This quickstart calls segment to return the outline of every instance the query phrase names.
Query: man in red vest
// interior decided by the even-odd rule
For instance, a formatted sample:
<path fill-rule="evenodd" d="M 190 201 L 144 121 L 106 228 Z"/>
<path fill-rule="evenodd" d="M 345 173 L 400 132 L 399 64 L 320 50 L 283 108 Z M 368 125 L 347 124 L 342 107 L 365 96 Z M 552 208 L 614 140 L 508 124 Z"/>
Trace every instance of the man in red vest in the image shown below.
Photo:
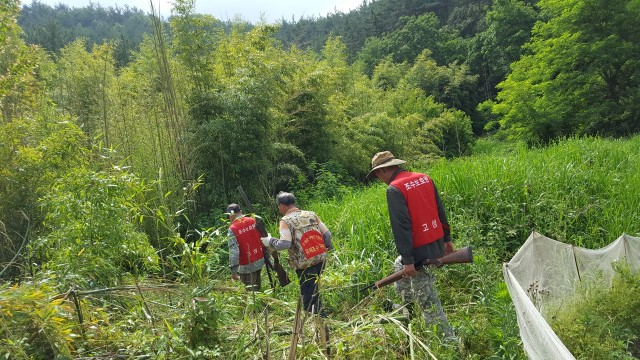
<path fill-rule="evenodd" d="M 397 158 L 388 150 L 376 154 L 372 159 L 370 172 L 368 178 L 376 177 L 388 185 L 386 195 L 391 225 L 396 247 L 400 255 L 396 260 L 394 266 L 397 271 L 404 271 L 404 277 L 395 283 L 396 290 L 410 310 L 415 302 L 419 305 L 428 324 L 437 324 L 440 333 L 448 338 L 456 339 L 444 313 L 435 286 L 435 277 L 428 266 L 423 266 L 425 259 L 438 258 L 454 250 L 451 240 L 450 231 L 445 212 L 433 180 L 425 174 L 406 171 L 397 166 L 406 162 Z"/>
<path fill-rule="evenodd" d="M 235 203 L 229 205 L 226 212 L 231 223 L 228 232 L 229 257 L 230 263 L 231 276 L 233 280 L 241 280 L 249 290 L 258 291 L 261 289 L 261 270 L 265 263 L 264 258 L 263 246 L 260 233 L 256 227 L 256 220 L 252 217 L 244 216 L 240 207 Z"/>

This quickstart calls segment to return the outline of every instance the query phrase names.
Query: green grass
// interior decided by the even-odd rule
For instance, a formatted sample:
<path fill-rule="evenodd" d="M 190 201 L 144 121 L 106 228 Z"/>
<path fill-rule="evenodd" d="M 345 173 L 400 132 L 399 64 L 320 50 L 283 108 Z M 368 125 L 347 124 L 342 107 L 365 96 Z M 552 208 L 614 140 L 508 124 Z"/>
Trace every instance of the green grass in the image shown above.
<path fill-rule="evenodd" d="M 569 139 L 545 148 L 529 149 L 521 146 L 480 141 L 475 156 L 430 164 L 409 164 L 416 170 L 427 172 L 436 182 L 446 206 L 455 246 L 473 245 L 475 258 L 474 264 L 452 265 L 437 270 L 437 287 L 448 318 L 461 341 L 455 345 L 444 343 L 417 317 L 410 325 L 397 321 L 387 305 L 398 300 L 391 286 L 366 294 L 360 294 L 358 290 L 392 271 L 392 261 L 396 257 L 385 200 L 385 185 L 378 182 L 346 190 L 340 198 L 313 200 L 300 205 L 316 212 L 332 231 L 335 246 L 320 284 L 323 300 L 329 311 L 330 343 L 336 359 L 526 359 L 521 346 L 514 310 L 502 277 L 501 264 L 512 256 L 533 230 L 561 241 L 589 248 L 600 248 L 624 233 L 636 236 L 640 233 L 640 165 L 640 136 L 627 140 Z M 30 308 L 45 308 L 49 313 L 34 313 L 22 305 L 20 297 L 49 290 L 39 282 L 23 284 L 20 289 L 0 288 L 0 336 L 0 356 L 7 352 L 36 354 L 36 346 L 49 355 L 60 349 L 80 357 L 114 354 L 136 355 L 170 359 L 214 358 L 237 359 L 259 359 L 266 351 L 266 332 L 270 333 L 268 341 L 271 358 L 287 358 L 298 290 L 296 284 L 252 296 L 230 280 L 219 255 L 224 239 L 215 237 L 210 247 L 210 277 L 180 284 L 174 291 L 127 292 L 83 297 L 80 305 L 85 316 L 84 333 L 80 330 L 76 308 L 69 301 L 50 303 L 47 296 L 31 296 Z M 324 359 L 312 332 L 312 319 L 307 319 L 297 358 Z M 194 266 L 205 266 L 199 257 Z"/>
<path fill-rule="evenodd" d="M 458 247 L 473 245 L 476 258 L 476 264 L 451 266 L 440 271 L 438 289 L 449 318 L 463 338 L 462 358 L 522 358 L 517 327 L 510 299 L 502 280 L 501 263 L 508 260 L 534 230 L 561 241 L 589 248 L 604 247 L 623 233 L 640 234 L 640 157 L 636 155 L 640 147 L 640 136 L 629 140 L 583 139 L 569 139 L 545 148 L 533 149 L 507 144 L 481 144 L 484 153 L 470 157 L 421 166 L 413 164 L 412 169 L 428 173 L 436 182 L 447 211 L 454 241 Z M 339 254 L 329 267 L 329 273 L 342 274 L 343 279 L 350 278 L 352 286 L 360 282 L 367 283 L 390 272 L 395 253 L 384 195 L 385 184 L 376 183 L 369 187 L 358 189 L 338 200 L 319 200 L 309 204 L 331 228 Z M 346 294 L 338 297 L 333 303 L 351 302 Z M 445 351 L 442 358 L 457 357 Z M 361 269 L 353 275 L 353 267 Z M 393 293 L 388 290 L 387 295 L 393 298 Z"/>
<path fill-rule="evenodd" d="M 427 170 L 434 179 L 440 190 L 455 234 L 461 242 L 492 249 L 504 260 L 511 256 L 530 232 L 534 230 L 558 240 L 580 246 L 595 248 L 604 246 L 625 232 L 631 234 L 640 232 L 640 179 L 637 175 L 640 168 L 640 158 L 637 154 L 640 147 L 640 136 L 627 140 L 609 140 L 593 138 L 566 140 L 557 145 L 540 149 L 528 150 L 521 147 L 505 148 L 503 152 L 496 150 L 490 154 L 439 163 Z"/>
<path fill-rule="evenodd" d="M 638 318 L 638 309 L 640 305 L 640 273 L 631 274 L 628 267 L 617 266 L 617 271 L 610 289 L 591 285 L 580 289 L 577 294 L 560 307 L 552 318 L 551 325 L 572 353 L 578 359 L 638 359 L 640 355 L 640 318 Z"/>

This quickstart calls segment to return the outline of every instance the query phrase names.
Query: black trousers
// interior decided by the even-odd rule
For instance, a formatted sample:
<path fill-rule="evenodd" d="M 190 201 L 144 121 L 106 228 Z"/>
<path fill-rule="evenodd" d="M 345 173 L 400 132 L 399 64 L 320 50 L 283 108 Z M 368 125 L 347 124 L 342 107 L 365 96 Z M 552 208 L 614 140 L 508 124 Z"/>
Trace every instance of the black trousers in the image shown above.
<path fill-rule="evenodd" d="M 245 285 L 246 289 L 250 291 L 260 291 L 261 287 L 261 268 L 251 273 L 243 274 L 239 274 L 241 280 Z"/>
<path fill-rule="evenodd" d="M 321 316 L 325 316 L 324 310 L 322 309 L 318 286 L 319 279 L 324 267 L 324 262 L 311 266 L 305 269 L 297 269 L 296 272 L 299 279 L 300 293 L 303 299 L 303 306 L 306 311 L 314 313 L 320 313 Z"/>

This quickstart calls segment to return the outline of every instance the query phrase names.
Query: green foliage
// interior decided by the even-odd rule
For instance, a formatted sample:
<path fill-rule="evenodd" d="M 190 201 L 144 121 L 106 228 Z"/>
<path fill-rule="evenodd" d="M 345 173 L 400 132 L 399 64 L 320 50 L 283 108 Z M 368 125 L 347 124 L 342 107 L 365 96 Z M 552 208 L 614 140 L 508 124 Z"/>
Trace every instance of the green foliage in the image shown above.
<path fill-rule="evenodd" d="M 61 119 L 36 117 L 29 119 L 16 119 L 0 126 L 0 161 L 3 165 L 0 169 L 0 196 L 3 200 L 0 204 L 0 222 L 3 226 L 0 241 L 2 248 L 0 259 L 4 263 L 13 257 L 42 230 L 42 221 L 45 215 L 38 203 L 39 198 L 47 193 L 57 179 L 67 173 L 68 169 L 85 164 L 87 154 L 85 146 L 86 139 L 83 132 L 72 122 L 67 119 Z M 17 267 L 22 267 L 26 261 L 23 257 L 18 257 Z M 17 275 L 17 270 L 8 274 Z"/>
<path fill-rule="evenodd" d="M 472 145 L 475 140 L 472 130 L 470 118 L 460 111 L 456 111 L 446 110 L 438 117 L 426 123 L 422 128 L 423 137 L 425 142 L 425 148 L 430 150 L 429 153 L 439 155 L 448 158 L 452 158 L 470 154 Z"/>
<path fill-rule="evenodd" d="M 165 259 L 169 266 L 164 271 L 170 274 L 171 277 L 176 277 L 182 281 L 200 284 L 206 282 L 209 277 L 213 275 L 219 275 L 225 272 L 228 267 L 228 257 L 227 238 L 228 220 L 219 219 L 216 223 L 222 225 L 217 228 L 211 227 L 198 231 L 190 237 L 191 241 L 187 242 L 176 235 L 173 239 L 174 242 L 170 248 L 165 251 Z"/>
<path fill-rule="evenodd" d="M 640 184 L 635 174 L 639 165 L 633 154 L 640 138 L 636 137 L 627 141 L 606 140 L 594 138 L 570 139 L 543 149 L 527 150 L 520 146 L 504 146 L 493 143 L 491 151 L 473 158 L 434 163 L 429 172 L 439 189 L 446 208 L 453 210 L 449 212 L 449 220 L 460 239 L 483 239 L 476 245 L 493 248 L 502 260 L 508 259 L 533 230 L 558 240 L 584 247 L 587 240 L 590 248 L 603 247 L 623 233 L 636 233 L 639 227 L 632 219 L 637 216 L 638 198 L 630 196 Z"/>
<path fill-rule="evenodd" d="M 80 334 L 80 328 L 74 325 L 72 316 L 73 310 L 72 304 L 61 299 L 49 300 L 52 289 L 47 281 L 43 281 L 37 284 L 33 283 L 26 283 L 19 286 L 8 286 L 4 285 L 0 287 L 0 340 L 0 356 L 6 358 L 35 359 L 71 358 L 75 347 L 75 340 Z"/>
<path fill-rule="evenodd" d="M 359 7 L 347 13 L 340 12 L 329 14 L 325 17 L 315 17 L 295 19 L 281 19 L 280 28 L 276 37 L 288 46 L 296 46 L 307 49 L 318 51 L 324 46 L 326 39 L 332 36 L 340 36 L 345 41 L 350 59 L 355 58 L 365 45 L 367 39 L 371 37 L 381 37 L 401 29 L 406 23 L 408 18 L 415 19 L 421 16 L 431 16 L 436 15 L 441 23 L 447 23 L 457 6 L 463 7 L 467 3 L 474 4 L 478 1 L 453 1 L 447 2 L 416 0 L 379 0 L 375 1 L 362 2 Z M 474 12 L 453 18 L 456 20 L 467 21 L 467 15 L 477 16 Z"/>
<path fill-rule="evenodd" d="M 273 158 L 273 113 L 270 109 L 272 102 L 277 101 L 282 89 L 281 75 L 287 74 L 286 55 L 276 47 L 271 37 L 274 27 L 260 26 L 245 34 L 240 27 L 222 41 L 215 53 L 216 58 L 214 70 L 215 76 L 222 81 L 217 84 L 210 84 L 212 90 L 206 95 L 208 112 L 203 113 L 207 116 L 196 120 L 197 125 L 193 139 L 196 170 L 204 175 L 205 183 L 200 204 L 202 214 L 214 207 L 222 207 L 231 202 L 239 202 L 235 188 L 242 184 L 254 201 L 263 201 L 266 197 L 264 190 L 273 188 L 269 180 L 272 174 L 270 165 Z M 260 177 L 255 176 L 256 172 L 261 173 Z"/>
<path fill-rule="evenodd" d="M 452 63 L 445 67 L 439 67 L 433 59 L 430 51 L 426 50 L 417 56 L 413 65 L 404 78 L 404 82 L 410 86 L 417 88 L 422 89 L 427 96 L 433 96 L 437 102 L 445 104 L 452 108 L 461 110 L 470 115 L 474 112 L 475 102 L 473 98 L 474 89 L 478 76 L 470 74 L 468 66 Z"/>
<path fill-rule="evenodd" d="M 107 93 L 109 108 L 107 115 L 107 124 L 109 131 L 109 143 L 121 158 L 123 163 L 131 167 L 138 176 L 150 183 L 155 183 L 158 193 L 156 197 L 160 204 L 167 207 L 169 212 L 176 213 L 182 201 L 183 188 L 196 179 L 184 178 L 183 173 L 189 165 L 184 158 L 185 139 L 187 130 L 180 112 L 170 111 L 183 103 L 181 96 L 175 96 L 183 93 L 183 87 L 180 75 L 184 72 L 176 62 L 172 61 L 166 66 L 176 71 L 168 79 L 157 58 L 157 41 L 148 37 L 142 44 L 140 52 L 136 53 L 130 66 L 122 70 L 111 86 Z"/>
<path fill-rule="evenodd" d="M 92 3 L 85 7 L 70 7 L 61 3 L 54 7 L 34 0 L 31 4 L 26 3 L 22 6 L 19 24 L 25 31 L 26 43 L 39 45 L 51 53 L 58 55 L 61 49 L 78 38 L 82 37 L 87 39 L 88 48 L 108 42 L 113 41 L 117 42 L 117 62 L 121 65 L 126 65 L 129 61 L 130 52 L 137 49 L 142 40 L 143 34 L 151 32 L 151 24 L 148 17 L 143 10 L 127 5 L 104 8 L 98 4 Z"/>
<path fill-rule="evenodd" d="M 55 271 L 62 285 L 75 284 L 83 288 L 110 285 L 116 282 L 125 272 L 142 273 L 155 269 L 157 265 L 157 257 L 145 234 L 136 229 L 141 219 L 140 204 L 143 198 L 145 189 L 137 177 L 115 166 L 111 171 L 96 172 L 86 169 L 79 168 L 60 178 L 41 202 L 46 214 L 45 225 L 49 232 L 33 244 L 33 256 L 42 260 L 43 268 Z"/>
<path fill-rule="evenodd" d="M 56 87 L 52 90 L 54 102 L 70 116 L 78 117 L 77 123 L 90 136 L 94 136 L 100 131 L 109 142 L 109 129 L 107 124 L 106 113 L 109 106 L 106 92 L 114 78 L 114 63 L 111 46 L 106 45 L 101 47 L 96 47 L 90 54 L 85 48 L 85 41 L 81 39 L 70 44 L 61 50 L 61 55 L 58 61 L 58 75 L 52 80 Z"/>
<path fill-rule="evenodd" d="M 640 45 L 636 30 L 627 30 L 640 28 L 638 8 L 633 6 L 633 1 L 622 0 L 613 2 L 598 0 L 584 2 L 568 0 L 564 1 L 539 1 L 539 7 L 548 21 L 536 23 L 533 37 L 526 48 L 531 52 L 512 65 L 513 71 L 500 86 L 499 103 L 493 110 L 502 115 L 501 125 L 511 136 L 533 143 L 540 141 L 548 141 L 573 134 L 602 134 L 620 136 L 638 132 L 638 100 L 637 96 L 639 63 L 636 55 Z"/>
<path fill-rule="evenodd" d="M 389 90 L 395 88 L 408 71 L 410 67 L 408 63 L 404 62 L 399 64 L 394 62 L 390 56 L 387 56 L 376 65 L 372 77 L 373 85 L 384 90 Z"/>
<path fill-rule="evenodd" d="M 22 39 L 23 31 L 16 23 L 19 7 L 19 2 L 11 0 L 0 3 L 0 49 L 0 86 L 0 120 L 5 123 L 17 118 L 35 115 L 36 106 L 46 107 L 46 100 L 43 96 L 44 89 L 39 79 L 43 68 L 47 67 L 44 52 L 40 49 L 26 45 Z"/>
<path fill-rule="evenodd" d="M 410 117 L 405 118 L 389 116 L 385 113 L 368 113 L 356 118 L 352 119 L 350 126 L 353 132 L 352 136 L 349 140 L 353 142 L 353 147 L 358 146 L 358 151 L 353 151 L 348 155 L 361 162 L 358 166 L 361 172 L 365 174 L 369 171 L 371 156 L 382 149 L 391 151 L 399 157 L 409 152 L 411 143 L 410 140 L 414 135 L 411 131 L 415 128 L 416 117 Z"/>
<path fill-rule="evenodd" d="M 340 198 L 348 191 L 345 182 L 346 175 L 344 170 L 340 168 L 340 165 L 334 162 L 329 162 L 320 164 L 314 162 L 309 165 L 309 168 L 313 173 L 310 180 L 304 177 L 300 177 L 297 183 L 292 185 L 292 189 L 301 189 L 296 191 L 296 195 L 299 200 L 303 202 L 309 199 L 333 199 Z"/>
<path fill-rule="evenodd" d="M 503 80 L 510 71 L 510 64 L 518 60 L 523 52 L 522 46 L 529 41 L 534 23 L 537 17 L 537 11 L 530 2 L 519 0 L 495 0 L 485 17 L 486 28 L 476 34 L 472 41 L 469 63 L 474 73 L 479 74 L 485 99 L 495 98 L 496 92 L 496 85 Z"/>
<path fill-rule="evenodd" d="M 185 318 L 185 322 L 184 327 L 187 331 L 187 337 L 190 348 L 195 349 L 215 349 L 216 344 L 220 345 L 227 339 L 223 330 L 223 326 L 224 316 L 220 310 L 222 306 L 219 306 L 218 301 L 225 301 L 222 299 L 218 299 L 214 296 L 206 298 L 212 290 L 210 286 L 209 287 L 197 288 L 193 289 L 193 295 L 194 301 L 192 304 L 192 309 Z"/>
<path fill-rule="evenodd" d="M 215 85 L 212 78 L 213 74 L 213 69 L 212 64 L 215 58 L 213 51 L 218 45 L 218 40 L 223 36 L 224 30 L 221 23 L 211 16 L 194 14 L 195 2 L 192 0 L 182 0 L 174 3 L 173 11 L 174 15 L 170 21 L 173 36 L 173 48 L 176 54 L 188 72 L 191 83 L 196 89 L 196 94 L 200 94 L 205 90 L 210 88 Z"/>
<path fill-rule="evenodd" d="M 333 135 L 328 117 L 328 112 L 326 108 L 328 101 L 323 90 L 325 74 L 323 71 L 303 73 L 300 77 L 296 76 L 290 83 L 291 89 L 291 95 L 286 99 L 285 110 L 287 121 L 278 134 L 280 142 L 289 142 L 305 154 L 308 160 L 312 161 L 325 162 L 331 158 L 331 146 Z"/>
<path fill-rule="evenodd" d="M 640 332 L 640 321 L 637 315 L 637 311 L 640 301 L 637 294 L 640 289 L 640 273 L 631 273 L 626 264 L 618 264 L 615 275 L 610 288 L 601 284 L 594 283 L 583 286 L 576 295 L 555 312 L 550 322 L 555 331 L 571 352 L 578 359 L 637 359 L 640 355 L 640 340 L 637 336 Z"/>
<path fill-rule="evenodd" d="M 55 280 L 48 274 L 35 282 L 26 282 L 18 286 L 1 285 L 0 293 L 0 356 L 8 358 L 31 359 L 41 359 L 91 357 L 112 357 L 125 353 L 129 356 L 152 356 L 156 358 L 196 358 L 201 359 L 219 357 L 224 353 L 224 343 L 219 339 L 227 339 L 221 325 L 225 321 L 229 321 L 223 298 L 215 293 L 211 286 L 183 290 L 173 284 L 140 283 L 124 278 L 121 287 L 105 288 L 90 292 L 76 291 L 59 294 L 53 293 Z"/>
<path fill-rule="evenodd" d="M 439 30 L 439 22 L 434 13 L 427 13 L 413 19 L 408 17 L 401 20 L 407 23 L 399 29 L 381 38 L 368 38 L 363 48 L 358 55 L 358 59 L 364 63 L 365 74 L 371 75 L 375 67 L 379 61 L 389 56 L 397 63 L 411 62 L 421 53 L 426 49 L 434 53 L 438 54 L 439 45 L 444 41 L 443 35 Z"/>

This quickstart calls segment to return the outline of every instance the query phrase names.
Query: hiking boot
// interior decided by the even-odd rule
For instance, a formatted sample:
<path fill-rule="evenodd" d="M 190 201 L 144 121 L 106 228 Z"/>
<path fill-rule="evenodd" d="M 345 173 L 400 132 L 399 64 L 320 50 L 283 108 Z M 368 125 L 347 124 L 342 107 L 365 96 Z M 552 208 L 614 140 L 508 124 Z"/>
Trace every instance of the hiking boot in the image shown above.
<path fill-rule="evenodd" d="M 414 312 L 414 308 L 413 303 L 407 303 L 403 305 L 397 304 L 393 304 L 392 306 L 393 312 L 398 312 L 401 308 L 402 315 L 408 319 L 412 317 Z"/>
<path fill-rule="evenodd" d="M 395 313 L 399 313 L 401 316 L 397 319 L 405 323 L 410 321 L 412 314 L 412 310 L 411 312 L 412 307 L 411 304 L 399 305 L 401 304 L 393 304 L 392 307 L 392 311 L 395 315 Z"/>

